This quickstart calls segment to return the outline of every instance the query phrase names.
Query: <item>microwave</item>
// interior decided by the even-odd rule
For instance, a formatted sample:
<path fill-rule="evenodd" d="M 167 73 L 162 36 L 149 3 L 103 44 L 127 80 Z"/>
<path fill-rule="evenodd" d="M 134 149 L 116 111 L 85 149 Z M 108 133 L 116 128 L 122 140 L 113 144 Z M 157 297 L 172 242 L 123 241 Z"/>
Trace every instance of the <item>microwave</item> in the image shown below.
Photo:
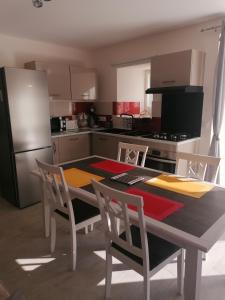
<path fill-rule="evenodd" d="M 61 132 L 66 130 L 66 121 L 65 117 L 52 117 L 50 120 L 51 128 L 51 132 Z"/>
<path fill-rule="evenodd" d="M 131 115 L 126 114 L 122 114 L 119 116 L 113 115 L 112 118 L 113 129 L 114 128 L 128 130 L 132 130 L 133 128 L 133 116 Z"/>

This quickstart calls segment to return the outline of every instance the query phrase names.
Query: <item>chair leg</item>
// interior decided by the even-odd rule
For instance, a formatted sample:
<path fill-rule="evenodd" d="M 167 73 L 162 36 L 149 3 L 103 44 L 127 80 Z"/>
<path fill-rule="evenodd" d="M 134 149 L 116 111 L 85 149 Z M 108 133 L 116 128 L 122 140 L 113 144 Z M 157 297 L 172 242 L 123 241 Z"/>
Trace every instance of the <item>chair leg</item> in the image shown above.
<path fill-rule="evenodd" d="M 73 272 L 76 268 L 77 254 L 77 246 L 76 231 L 75 226 L 71 225 L 70 229 L 71 231 L 71 254 L 72 268 Z"/>
<path fill-rule="evenodd" d="M 183 295 L 183 291 L 184 277 L 184 251 L 182 248 L 181 253 L 177 258 L 177 286 L 179 295 Z"/>
<path fill-rule="evenodd" d="M 44 234 L 46 238 L 48 238 L 50 234 L 50 206 L 48 202 L 46 201 L 48 200 L 44 200 L 43 207 L 44 228 Z"/>
<path fill-rule="evenodd" d="M 120 220 L 118 217 L 116 220 L 116 225 L 118 234 L 120 234 Z"/>
<path fill-rule="evenodd" d="M 112 256 L 107 250 L 106 252 L 106 276 L 105 293 L 105 297 L 106 299 L 110 297 L 111 288 L 112 272 Z"/>
<path fill-rule="evenodd" d="M 143 276 L 144 278 L 144 283 L 143 281 L 144 287 L 144 300 L 150 300 L 150 280 L 148 272 Z"/>
<path fill-rule="evenodd" d="M 49 201 L 47 194 L 45 190 L 45 184 L 42 183 L 42 198 L 43 196 L 42 203 L 43 219 L 44 231 L 44 235 L 47 239 L 50 235 L 50 215 L 51 213 Z"/>
<path fill-rule="evenodd" d="M 51 243 L 50 241 L 51 247 L 51 253 L 53 253 L 55 249 L 56 239 L 56 223 L 55 216 L 53 215 L 51 215 L 51 228 L 50 237 Z"/>

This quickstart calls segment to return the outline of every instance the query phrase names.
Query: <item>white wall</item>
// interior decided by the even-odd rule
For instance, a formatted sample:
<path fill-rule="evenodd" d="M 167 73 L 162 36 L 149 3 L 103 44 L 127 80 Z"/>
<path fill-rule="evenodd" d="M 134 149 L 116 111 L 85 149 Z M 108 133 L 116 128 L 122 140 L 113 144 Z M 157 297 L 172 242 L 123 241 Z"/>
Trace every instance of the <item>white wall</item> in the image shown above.
<path fill-rule="evenodd" d="M 92 66 L 92 62 L 90 52 L 80 49 L 75 49 L 70 47 L 66 47 L 55 44 L 25 39 L 8 36 L 0 34 L 0 66 L 19 67 L 23 67 L 24 62 L 35 60 L 52 61 L 62 61 L 71 62 L 84 64 L 88 66 Z"/>
<path fill-rule="evenodd" d="M 212 115 L 212 102 L 214 74 L 215 69 L 218 45 L 219 32 L 211 31 L 201 32 L 201 29 L 207 27 L 220 24 L 220 20 L 187 27 L 177 30 L 161 33 L 122 43 L 109 47 L 95 51 L 94 57 L 100 80 L 99 84 L 100 88 L 99 92 L 100 96 L 100 101 L 115 101 L 117 88 L 116 83 L 116 69 L 115 65 L 143 59 L 156 55 L 179 51 L 189 49 L 198 49 L 206 52 L 206 60 L 204 82 L 204 101 L 202 127 L 202 137 L 199 151 L 202 153 L 207 153 L 210 139 L 210 135 Z"/>
<path fill-rule="evenodd" d="M 0 34 L 0 66 L 17 67 L 23 67 L 25 62 L 33 61 L 34 60 L 41 61 L 45 61 L 66 62 L 92 67 L 91 53 L 85 50 L 74 48 L 62 46 L 55 44 L 13 37 Z M 72 106 L 70 102 L 50 102 L 50 112 L 51 116 L 72 115 Z"/>

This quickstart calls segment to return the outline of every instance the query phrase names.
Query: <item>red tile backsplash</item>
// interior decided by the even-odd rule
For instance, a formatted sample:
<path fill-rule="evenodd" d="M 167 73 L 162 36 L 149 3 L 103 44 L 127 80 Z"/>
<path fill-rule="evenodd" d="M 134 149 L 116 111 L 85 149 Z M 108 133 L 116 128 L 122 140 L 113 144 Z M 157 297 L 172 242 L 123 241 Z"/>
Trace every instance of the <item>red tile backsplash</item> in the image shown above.
<path fill-rule="evenodd" d="M 136 114 L 140 114 L 140 102 L 132 102 L 128 105 L 130 105 L 130 109 L 131 113 Z"/>
<path fill-rule="evenodd" d="M 90 107 L 92 103 L 93 102 L 73 102 L 72 105 L 72 114 L 75 115 L 81 113 L 88 113 Z"/>
<path fill-rule="evenodd" d="M 119 115 L 123 113 L 134 114 L 140 114 L 140 102 L 113 102 L 113 114 L 115 115 Z"/>
<path fill-rule="evenodd" d="M 119 115 L 123 113 L 134 114 L 132 115 L 139 114 L 140 114 L 140 102 L 114 102 L 112 103 L 113 109 L 113 114 L 115 115 Z M 161 128 L 161 118 L 135 118 L 134 121 L 134 125 L 135 129 L 140 130 L 158 131 L 159 132 Z M 72 103 L 72 114 L 75 115 L 81 113 L 88 113 L 90 106 L 93 102 L 76 102 Z M 112 117 L 111 115 L 98 115 L 106 117 L 105 121 L 98 121 L 98 125 L 103 127 L 106 126 L 106 127 L 110 126 L 111 121 Z"/>

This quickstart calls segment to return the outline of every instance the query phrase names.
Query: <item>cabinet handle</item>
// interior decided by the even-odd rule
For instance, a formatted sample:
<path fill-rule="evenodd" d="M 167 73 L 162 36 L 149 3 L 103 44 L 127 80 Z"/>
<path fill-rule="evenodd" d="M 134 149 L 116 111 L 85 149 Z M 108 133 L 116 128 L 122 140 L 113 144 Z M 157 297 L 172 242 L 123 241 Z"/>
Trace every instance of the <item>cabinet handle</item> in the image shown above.
<path fill-rule="evenodd" d="M 89 94 L 82 94 L 81 96 L 82 100 L 89 100 L 90 97 Z"/>
<path fill-rule="evenodd" d="M 53 143 L 53 152 L 55 155 L 56 151 L 56 146 L 54 141 Z"/>
<path fill-rule="evenodd" d="M 0 102 L 4 102 L 3 99 L 3 94 L 1 89 L 0 91 Z"/>
<path fill-rule="evenodd" d="M 177 81 L 173 80 L 169 80 L 167 81 L 163 81 L 161 82 L 166 84 L 167 83 L 175 83 Z"/>
<path fill-rule="evenodd" d="M 78 138 L 71 138 L 68 140 L 73 141 L 78 141 L 80 139 Z"/>
<path fill-rule="evenodd" d="M 61 95 L 59 94 L 50 94 L 50 97 L 59 97 Z"/>

